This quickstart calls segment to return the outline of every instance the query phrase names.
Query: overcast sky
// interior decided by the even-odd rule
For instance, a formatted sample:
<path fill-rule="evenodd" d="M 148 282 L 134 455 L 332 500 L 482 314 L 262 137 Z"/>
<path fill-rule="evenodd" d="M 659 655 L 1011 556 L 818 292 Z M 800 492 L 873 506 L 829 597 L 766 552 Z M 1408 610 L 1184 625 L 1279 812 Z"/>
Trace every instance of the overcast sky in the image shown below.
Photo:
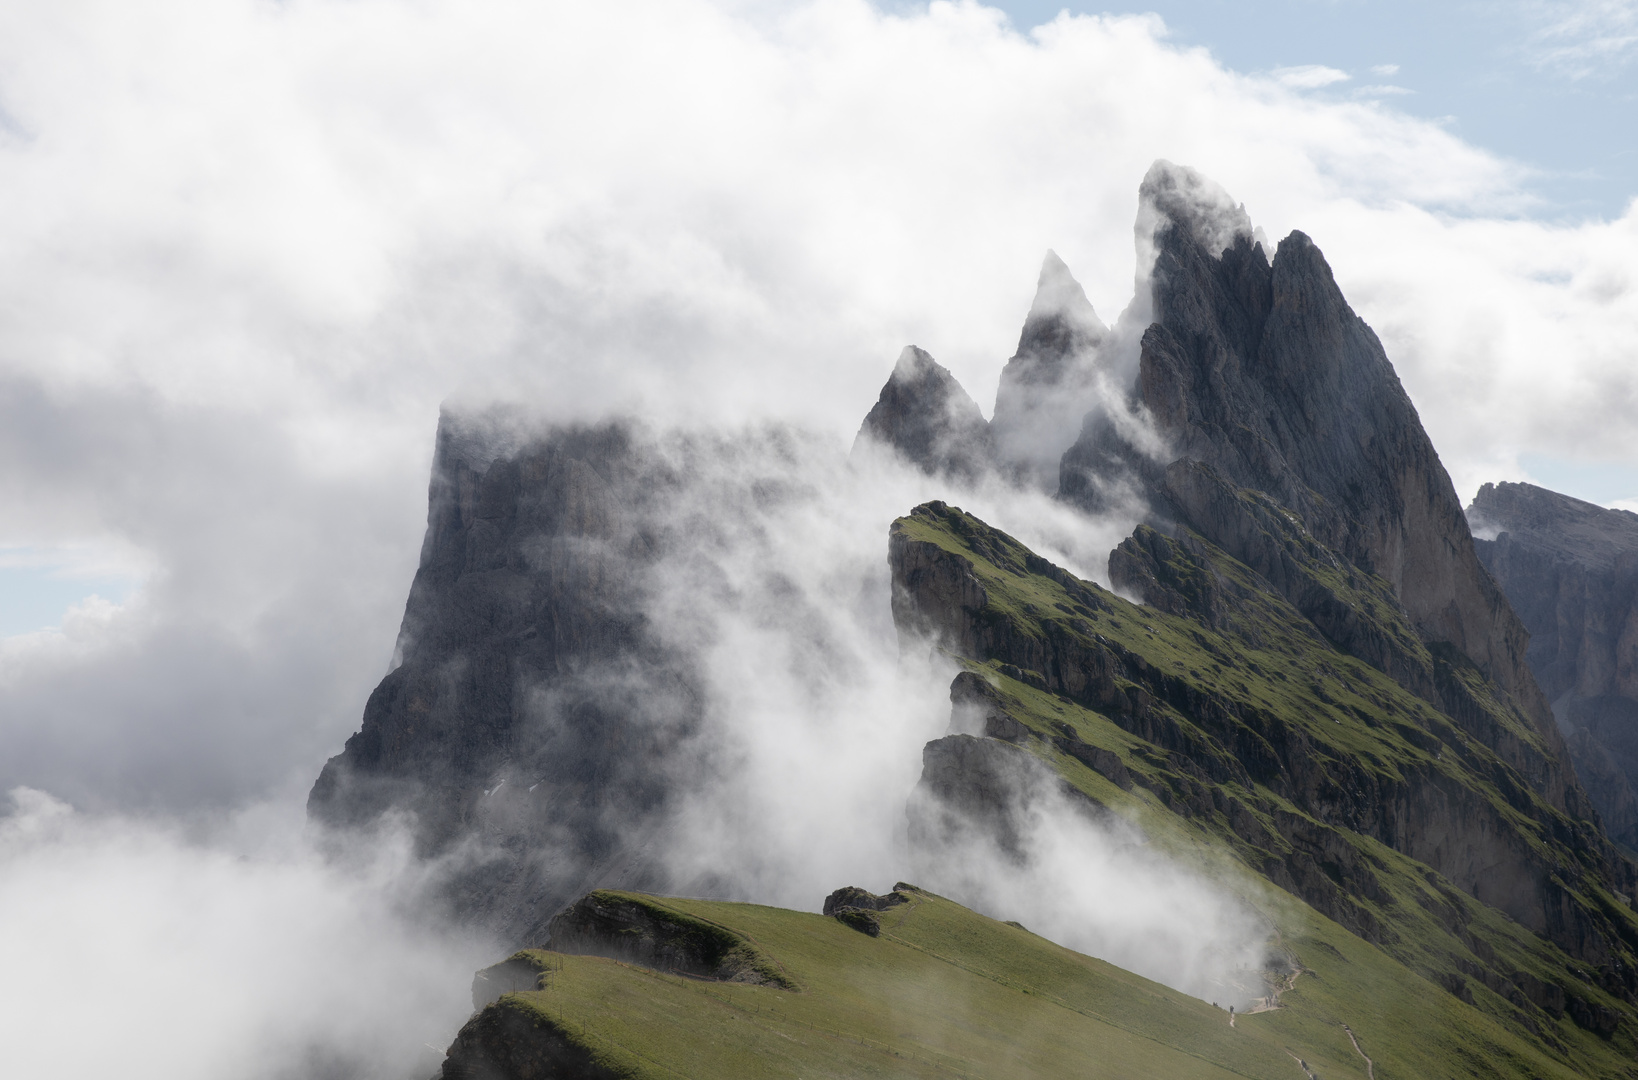
<path fill-rule="evenodd" d="M 1136 184 L 1158 156 L 1197 167 L 1223 184 L 1273 238 L 1300 227 L 1319 243 L 1353 304 L 1381 335 L 1464 498 L 1484 480 L 1531 477 L 1606 503 L 1637 497 L 1638 214 L 1631 203 L 1632 126 L 1615 119 L 1633 83 L 1632 3 L 1452 5 L 1436 20 L 1400 3 L 1163 4 L 1159 15 L 1058 16 L 1031 4 L 874 8 L 861 0 L 567 5 L 485 0 L 164 0 L 147 3 L 0 3 L 0 634 L 0 783 L 30 783 L 82 805 L 204 807 L 303 787 L 357 723 L 365 695 L 385 669 L 420 541 L 432 434 L 441 402 L 521 398 L 557 416 L 625 410 L 700 422 L 786 417 L 848 440 L 904 344 L 919 344 L 952 369 L 988 411 L 1048 246 L 1066 259 L 1107 321 L 1131 299 Z"/>

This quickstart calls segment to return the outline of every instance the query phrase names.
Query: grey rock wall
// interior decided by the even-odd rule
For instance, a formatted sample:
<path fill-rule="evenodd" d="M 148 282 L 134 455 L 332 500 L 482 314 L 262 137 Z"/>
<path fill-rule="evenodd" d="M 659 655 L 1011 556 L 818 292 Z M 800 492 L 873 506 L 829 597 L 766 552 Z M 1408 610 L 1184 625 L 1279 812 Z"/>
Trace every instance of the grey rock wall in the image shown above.
<path fill-rule="evenodd" d="M 1280 243 L 1271 262 L 1242 208 L 1194 171 L 1158 161 L 1140 187 L 1140 228 L 1151 227 L 1155 263 L 1150 275 L 1154 322 L 1143 335 L 1135 400 L 1153 421 L 1160 455 L 1113 443 L 1108 432 L 1088 430 L 1065 457 L 1065 498 L 1099 509 L 1067 481 L 1074 469 L 1101 459 L 1112 469 L 1117 461 L 1143 479 L 1157 516 L 1184 522 L 1254 567 L 1259 562 L 1249 546 L 1261 534 L 1205 496 L 1210 486 L 1190 482 L 1200 471 L 1176 468 L 1178 462 L 1202 462 L 1234 486 L 1263 493 L 1298 519 L 1313 538 L 1363 572 L 1387 580 L 1418 634 L 1429 644 L 1449 643 L 1511 696 L 1555 749 L 1560 739 L 1525 660 L 1526 630 L 1478 558 L 1455 490 L 1375 334 L 1350 308 L 1321 252 L 1305 234 L 1294 232 Z M 1289 597 L 1312 618 L 1299 595 Z"/>
<path fill-rule="evenodd" d="M 970 481 L 991 467 L 993 456 L 990 429 L 978 406 L 948 370 L 917 346 L 907 346 L 901 353 L 893 371 L 863 423 L 854 445 L 870 442 L 889 448 L 929 475 L 949 475 Z"/>
<path fill-rule="evenodd" d="M 1478 553 L 1531 633 L 1527 657 L 1563 731 L 1580 780 L 1597 807 L 1612 838 L 1638 849 L 1638 637 L 1638 514 L 1601 507 L 1525 483 L 1485 484 L 1466 512 L 1476 532 L 1489 538 L 1476 541 Z"/>
<path fill-rule="evenodd" d="M 450 900 L 459 915 L 512 941 L 529 940 L 564 901 L 596 884 L 657 888 L 666 884 L 653 852 L 631 838 L 657 835 L 675 781 L 672 769 L 699 723 L 698 693 L 685 658 L 660 645 L 648 627 L 644 604 L 658 541 L 651 521 L 677 480 L 621 423 L 562 428 L 520 441 L 507 424 L 445 416 L 440 420 L 429 499 L 428 529 L 400 633 L 397 664 L 370 695 L 361 728 L 325 766 L 308 799 L 311 818 L 336 827 L 365 827 L 391 813 L 408 818 L 421 854 L 454 861 Z"/>

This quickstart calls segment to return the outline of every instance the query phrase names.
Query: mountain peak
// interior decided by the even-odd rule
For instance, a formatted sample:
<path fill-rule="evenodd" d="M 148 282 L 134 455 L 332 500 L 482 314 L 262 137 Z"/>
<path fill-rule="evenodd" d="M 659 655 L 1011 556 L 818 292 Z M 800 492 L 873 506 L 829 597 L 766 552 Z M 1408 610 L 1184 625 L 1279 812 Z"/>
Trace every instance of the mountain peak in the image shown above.
<path fill-rule="evenodd" d="M 1015 355 L 1008 361 L 1000 377 L 992 425 L 998 461 L 1018 479 L 1044 487 L 1055 480 L 1059 458 L 1074 439 L 1091 401 L 1099 355 L 1110 334 L 1063 259 L 1048 249 L 1042 263 L 1036 294 L 1024 323 Z"/>
<path fill-rule="evenodd" d="M 1036 293 L 1026 319 L 1018 351 L 1021 355 L 1050 323 L 1061 323 L 1065 330 L 1083 339 L 1085 344 L 1094 345 L 1106 335 L 1107 329 L 1067 265 L 1053 250 L 1049 249 L 1043 259 Z"/>
<path fill-rule="evenodd" d="M 1233 245 L 1238 237 L 1253 238 L 1253 226 L 1243 204 L 1236 203 L 1224 188 L 1195 169 L 1159 159 L 1150 168 L 1139 187 L 1139 212 L 1137 226 L 1140 238 L 1157 237 L 1160 231 L 1169 227 L 1183 230 L 1214 258 Z"/>
<path fill-rule="evenodd" d="M 929 474 L 946 473 L 972 477 L 988 466 L 990 455 L 990 428 L 976 403 L 952 374 L 924 350 L 911 344 L 902 350 L 889 378 L 861 428 L 854 445 L 867 440 L 888 446 Z"/>
<path fill-rule="evenodd" d="M 907 345 L 901 351 L 895 363 L 894 369 L 890 376 L 890 382 L 903 385 L 924 383 L 929 381 L 942 382 L 941 375 L 953 379 L 948 370 L 939 365 L 929 353 L 915 345 Z"/>

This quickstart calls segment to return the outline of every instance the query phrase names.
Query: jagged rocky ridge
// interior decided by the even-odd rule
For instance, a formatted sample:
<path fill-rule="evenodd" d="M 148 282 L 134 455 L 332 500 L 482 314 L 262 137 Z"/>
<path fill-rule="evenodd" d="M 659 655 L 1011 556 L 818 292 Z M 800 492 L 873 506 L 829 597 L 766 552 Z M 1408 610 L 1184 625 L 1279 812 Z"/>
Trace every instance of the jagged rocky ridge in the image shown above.
<path fill-rule="evenodd" d="M 1034 299 L 1024 322 L 1016 352 L 1001 370 L 992 420 L 986 421 L 975 402 L 949 371 L 918 346 L 906 346 L 854 442 L 884 447 L 928 474 L 969 482 L 996 473 L 1012 484 L 1051 490 L 1057 486 L 1062 454 L 1108 377 L 1100 360 L 1111 346 L 1113 338 L 1063 261 L 1050 250 L 1043 260 Z"/>
<path fill-rule="evenodd" d="M 1191 171 L 1157 166 L 1144 181 L 1141 197 L 1154 213 L 1153 323 L 1143 335 L 1136 395 L 1168 449 L 1158 458 L 1131 451 L 1124 457 L 1145 476 L 1157 509 L 1209 538 L 1266 577 L 1343 648 L 1358 648 L 1414 692 L 1459 713 L 1467 706 L 1449 699 L 1437 670 L 1387 643 L 1354 641 L 1352 628 L 1337 620 L 1324 593 L 1284 573 L 1253 500 L 1240 498 L 1239 489 L 1268 496 L 1270 511 L 1295 515 L 1308 535 L 1358 573 L 1385 580 L 1422 641 L 1454 647 L 1507 693 L 1545 738 L 1554 758 L 1558 747 L 1549 711 L 1527 668 L 1524 628 L 1477 559 L 1460 501 L 1374 332 L 1349 308 L 1317 246 L 1299 231 L 1282 240 L 1271 262 L 1243 212 Z M 1568 795 L 1564 777 L 1548 759 L 1539 778 L 1556 805 Z M 1092 430 L 1066 456 L 1066 464 L 1105 433 Z"/>
<path fill-rule="evenodd" d="M 1531 634 L 1527 657 L 1563 731 L 1578 774 L 1599 811 L 1611 836 L 1630 850 L 1638 850 L 1638 638 L 1638 514 L 1601 507 L 1526 483 L 1485 484 L 1466 511 L 1475 531 L 1490 538 L 1475 541 L 1480 559 L 1500 584 Z"/>
<path fill-rule="evenodd" d="M 1155 255 L 1121 327 L 1153 317 L 1139 336 L 1108 330 L 1052 255 L 989 424 L 952 376 L 918 348 L 906 349 L 860 433 L 952 485 L 1042 482 L 1043 439 L 1058 438 L 1057 496 L 1093 514 L 1140 504 L 1146 521 L 1109 557 L 1110 580 L 1144 607 L 1080 581 L 975 519 L 933 503 L 895 525 L 891 550 L 894 616 L 907 643 L 931 638 L 969 667 L 952 687 L 953 735 L 928 745 L 910 828 L 933 847 L 979 821 L 1008 845 L 1032 790 L 1082 775 L 1198 824 L 1264 877 L 1443 986 L 1555 1046 L 1562 1018 L 1603 1038 L 1625 1038 L 1635 987 L 1634 867 L 1605 837 L 1524 656 L 1525 631 L 1479 559 L 1452 486 L 1376 338 L 1348 307 L 1313 242 L 1294 232 L 1270 258 L 1240 209 L 1195 173 L 1160 163 L 1143 182 L 1138 247 Z M 705 777 L 699 736 L 709 719 L 690 656 L 650 623 L 652 578 L 668 543 L 666 507 L 692 480 L 626 424 L 558 428 L 519 442 L 500 433 L 514 428 L 446 417 L 440 426 L 425 547 L 400 638 L 401 661 L 371 697 L 362 728 L 314 785 L 312 815 L 337 826 L 410 810 L 423 851 L 466 860 L 457 900 L 511 941 L 538 943 L 562 903 L 594 886 L 673 888 L 656 856 L 681 787 Z M 1046 403 L 1083 412 L 1078 435 L 1041 420 Z M 1105 810 L 1087 784 L 1072 783 L 1089 814 Z"/>
<path fill-rule="evenodd" d="M 894 524 L 890 544 L 898 619 L 908 642 L 933 640 L 972 665 L 951 690 L 958 715 L 978 695 L 987 738 L 957 733 L 928 746 L 923 797 L 948 818 L 986 826 L 1004 847 L 1016 833 L 1018 807 L 1052 775 L 1083 766 L 1119 790 L 1144 789 L 1160 804 L 1214 832 L 1245 864 L 1339 923 L 1460 994 L 1471 977 L 1523 1010 L 1578 1015 L 1591 1028 L 1612 1030 L 1621 1015 L 1608 1002 L 1638 999 L 1638 920 L 1632 912 L 1633 866 L 1601 843 L 1594 822 L 1571 819 L 1545 801 L 1493 748 L 1361 659 L 1340 652 L 1257 574 L 1196 534 L 1179 541 L 1144 527 L 1124 546 L 1175 587 L 1176 605 L 1140 607 L 1058 568 L 986 524 L 942 503 L 930 503 Z M 1573 959 L 1596 968 L 1591 995 L 1567 972 L 1547 981 L 1510 952 L 1519 944 L 1487 933 L 1473 900 L 1505 914 Z M 1428 949 L 1428 919 L 1446 941 Z M 1536 737 L 1515 718 L 1516 738 Z"/>
<path fill-rule="evenodd" d="M 1526 628 L 1481 562 L 1453 487 L 1375 335 L 1349 308 L 1317 247 L 1300 232 L 1282 241 L 1272 259 L 1241 208 L 1193 171 L 1158 162 L 1142 184 L 1139 245 L 1155 252 L 1148 276 L 1152 322 L 1142 336 L 1136 378 L 1123 399 L 1089 408 L 1080 436 L 1062 455 L 1058 496 L 1096 514 L 1136 492 L 1146 501 L 1148 522 L 1110 556 L 1109 579 L 1155 609 L 1196 624 L 1196 639 L 1216 634 L 1259 649 L 1284 625 L 1289 650 L 1311 651 L 1314 694 L 1327 705 L 1338 658 L 1362 661 L 1420 700 L 1397 735 L 1441 759 L 1447 748 L 1462 754 L 1473 774 L 1456 783 L 1443 769 L 1399 768 L 1387 779 L 1349 752 L 1315 756 L 1315 747 L 1247 698 L 1189 681 L 1065 627 L 1077 621 L 1046 609 L 1000 613 L 969 570 L 894 526 L 895 613 L 908 636 L 930 634 L 957 656 L 1028 674 L 1040 687 L 1101 712 L 1177 757 L 1173 765 L 1198 779 L 1194 795 L 1253 828 L 1242 803 L 1221 804 L 1223 784 L 1275 789 L 1302 812 L 1251 832 L 1295 845 L 1288 856 L 1258 855 L 1269 878 L 1370 939 L 1385 932 L 1366 904 L 1382 892 L 1335 830 L 1362 835 L 1402 852 L 1586 962 L 1602 965 L 1604 986 L 1629 1002 L 1634 995 L 1633 866 L 1609 841 L 1575 774 L 1550 709 L 1525 660 Z M 929 751 L 922 789 L 947 804 L 966 776 L 965 810 L 1002 806 L 1001 778 L 1024 767 L 957 734 Z M 1009 568 L 1055 581 L 1074 598 L 1056 606 L 1085 615 L 1100 607 L 1093 596 L 1029 552 L 1015 553 Z M 1186 726 L 1154 719 L 1156 702 L 1167 702 Z M 1005 739 L 1008 723 L 991 712 L 984 734 Z M 1004 844 L 1013 825 L 1002 815 L 994 825 Z M 1215 667 L 1228 652 L 1207 646 Z M 1355 709 L 1368 726 L 1383 717 Z"/>

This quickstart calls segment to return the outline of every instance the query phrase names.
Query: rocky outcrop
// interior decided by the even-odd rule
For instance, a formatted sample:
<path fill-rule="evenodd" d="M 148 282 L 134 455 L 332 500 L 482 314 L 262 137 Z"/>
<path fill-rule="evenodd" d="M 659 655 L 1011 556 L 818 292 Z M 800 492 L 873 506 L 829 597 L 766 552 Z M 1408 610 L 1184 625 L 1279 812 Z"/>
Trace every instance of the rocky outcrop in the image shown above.
<path fill-rule="evenodd" d="M 1016 742 L 1026 737 L 1028 730 L 1009 714 L 1002 703 L 1000 696 L 988 680 L 974 672 L 966 671 L 958 674 L 952 682 L 950 696 L 952 707 L 950 726 L 953 733 L 985 736 L 1010 742 Z"/>
<path fill-rule="evenodd" d="M 1200 620 L 1192 640 L 1216 662 L 1233 667 L 1242 647 L 1262 655 L 1299 657 L 1293 670 L 1310 685 L 1299 722 L 1262 694 L 1175 670 L 1154 630 L 1158 657 L 1097 633 L 1092 622 L 1113 619 L 1124 602 L 1042 560 L 1009 537 L 942 503 L 929 503 L 893 525 L 889 544 L 898 626 L 909 641 L 931 638 L 968 661 L 992 663 L 1026 683 L 1104 714 L 1122 728 L 1172 754 L 1169 770 L 1182 775 L 1162 801 L 1206 814 L 1231 812 L 1218 786 L 1265 787 L 1301 809 L 1300 816 L 1263 806 L 1285 842 L 1262 869 L 1269 878 L 1370 940 L 1381 936 L 1374 919 L 1356 900 L 1377 894 L 1368 866 L 1338 830 L 1365 835 L 1426 864 L 1468 895 L 1501 911 L 1591 964 L 1607 964 L 1622 995 L 1638 990 L 1630 969 L 1617 959 L 1629 916 L 1609 917 L 1576 897 L 1577 881 L 1632 893 L 1635 868 L 1612 850 L 1595 826 L 1546 803 L 1540 792 L 1552 760 L 1493 711 L 1464 721 L 1353 689 L 1376 713 L 1340 709 L 1322 679 L 1342 690 L 1349 680 L 1333 666 L 1334 648 L 1276 592 L 1199 540 L 1193 550 L 1149 528 L 1140 529 L 1126 558 L 1149 567 L 1156 581 L 1179 583 L 1175 613 L 1192 620 L 1210 581 L 1241 610 L 1219 628 Z M 1004 851 L 1019 851 L 1021 792 L 1050 789 L 1056 782 L 1027 750 L 994 738 L 954 735 L 927 745 L 921 787 L 939 813 L 912 812 L 912 830 L 944 838 L 972 820 L 983 820 Z M 1416 748 L 1386 770 L 1379 759 L 1328 746 L 1306 725 L 1308 708 L 1339 708 L 1333 723 L 1367 723 Z M 978 700 L 983 716 L 1006 709 L 973 678 L 951 692 L 959 705 Z M 1451 678 L 1473 680 L 1478 672 L 1450 657 L 1433 665 Z M 1292 674 L 1248 668 L 1264 685 L 1290 685 Z M 1044 595 L 1031 583 L 1044 579 L 1057 587 Z"/>
<path fill-rule="evenodd" d="M 1154 444 L 1142 449 L 1092 425 L 1065 458 L 1065 497 L 1097 509 L 1102 505 L 1068 480 L 1098 461 L 1140 479 L 1159 519 L 1181 522 L 1261 572 L 1338 645 L 1371 661 L 1447 711 L 1460 711 L 1460 704 L 1442 699 L 1438 682 L 1397 643 L 1367 640 L 1312 576 L 1284 574 L 1258 520 L 1270 513 L 1292 515 L 1309 538 L 1355 572 L 1384 581 L 1425 646 L 1447 645 L 1469 659 L 1527 715 L 1558 757 L 1563 750 L 1549 710 L 1525 662 L 1526 632 L 1479 561 L 1455 490 L 1375 334 L 1349 307 L 1320 251 L 1306 235 L 1295 231 L 1279 244 L 1271 262 L 1243 209 L 1195 171 L 1159 161 L 1141 185 L 1140 241 L 1152 247 L 1155 262 L 1148 276 L 1154 322 L 1143 335 L 1134 401 L 1154 424 Z M 1236 488 L 1269 496 L 1264 509 L 1237 495 Z"/>
<path fill-rule="evenodd" d="M 939 856 L 952 855 L 977 835 L 991 842 L 1008 857 L 1021 864 L 1025 860 L 1024 840 L 1032 802 L 1058 786 L 1058 779 L 1041 761 L 1025 750 L 996 739 L 956 733 L 927 743 L 923 752 L 923 772 L 908 807 L 909 839 L 914 850 Z"/>
<path fill-rule="evenodd" d="M 822 914 L 836 919 L 845 925 L 873 937 L 881 935 L 879 913 L 909 902 L 914 887 L 901 882 L 888 894 L 879 896 L 856 886 L 847 886 L 837 890 L 827 896 L 822 907 Z"/>
<path fill-rule="evenodd" d="M 705 979 L 796 989 L 795 983 L 744 935 L 661 904 L 646 896 L 600 890 L 591 892 L 554 917 L 549 924 L 549 948 L 558 953 L 599 956 Z"/>
<path fill-rule="evenodd" d="M 732 982 L 797 992 L 802 986 L 742 932 L 676 909 L 655 896 L 598 890 L 583 896 L 551 919 L 549 950 L 527 950 L 477 973 L 472 987 L 475 1012 L 448 1049 L 441 1080 L 610 1080 L 633 1075 L 633 1062 L 620 1048 L 587 1033 L 583 1024 L 566 1024 L 527 993 L 548 988 L 563 962 L 563 955 L 599 957 L 705 981 Z"/>
<path fill-rule="evenodd" d="M 997 461 L 1010 476 L 1021 483 L 1048 488 L 1057 480 L 1059 458 L 1071 443 L 1096 392 L 1100 353 L 1111 336 L 1067 266 L 1053 251 L 1046 252 L 1035 296 L 1023 326 L 1017 349 L 1001 372 L 991 427 Z"/>
<path fill-rule="evenodd" d="M 538 942 L 540 924 L 572 896 L 593 885 L 658 886 L 665 883 L 657 859 L 627 838 L 656 834 L 674 782 L 668 764 L 677 760 L 699 722 L 698 694 L 686 659 L 660 644 L 648 628 L 644 599 L 659 540 L 653 521 L 678 479 L 628 425 L 570 426 L 528 436 L 502 417 L 462 418 L 447 414 L 440 420 L 429 498 L 428 528 L 391 670 L 368 699 L 361 729 L 324 768 L 309 797 L 309 815 L 332 827 L 361 827 L 387 814 L 409 815 L 420 852 L 457 860 L 449 895 L 459 915 L 517 943 Z"/>
<path fill-rule="evenodd" d="M 947 475 L 971 481 L 991 466 L 993 456 L 990 426 L 976 404 L 950 372 L 919 347 L 907 346 L 902 352 L 874 407 L 867 414 L 854 445 L 867 441 L 887 447 L 929 475 Z"/>
<path fill-rule="evenodd" d="M 541 988 L 548 973 L 546 957 L 537 952 L 521 951 L 506 960 L 475 972 L 471 992 L 474 1011 L 479 1011 L 509 993 L 532 991 Z"/>
<path fill-rule="evenodd" d="M 503 1002 L 481 1010 L 460 1030 L 448 1051 L 440 1073 L 441 1080 L 619 1080 L 630 1075 L 627 1070 L 604 1062 L 601 1053 L 568 1025 L 520 1003 Z"/>
<path fill-rule="evenodd" d="M 1613 838 L 1638 850 L 1638 632 L 1638 513 L 1608 509 L 1524 483 L 1485 484 L 1467 510 L 1481 560 L 1497 580 L 1530 633 L 1527 657 L 1563 731 L 1579 777 Z"/>

